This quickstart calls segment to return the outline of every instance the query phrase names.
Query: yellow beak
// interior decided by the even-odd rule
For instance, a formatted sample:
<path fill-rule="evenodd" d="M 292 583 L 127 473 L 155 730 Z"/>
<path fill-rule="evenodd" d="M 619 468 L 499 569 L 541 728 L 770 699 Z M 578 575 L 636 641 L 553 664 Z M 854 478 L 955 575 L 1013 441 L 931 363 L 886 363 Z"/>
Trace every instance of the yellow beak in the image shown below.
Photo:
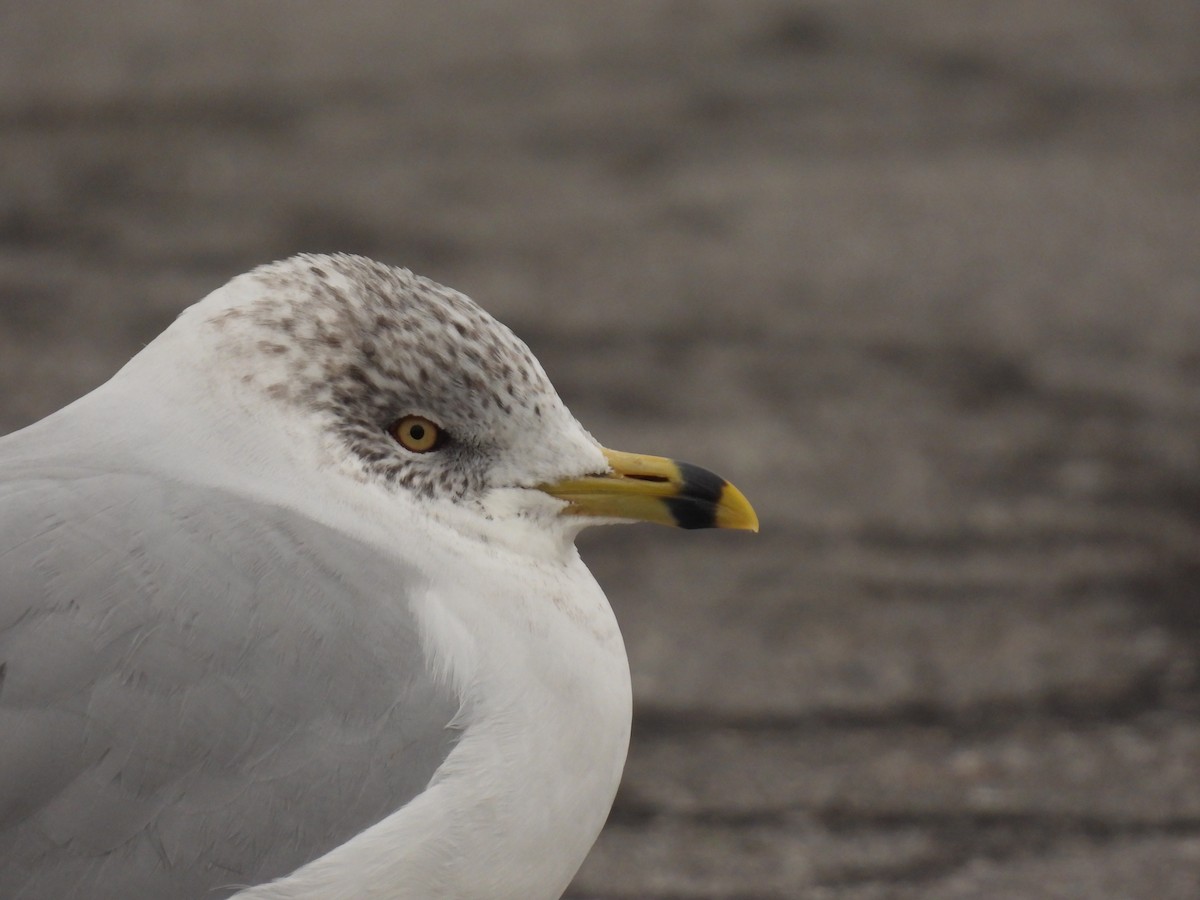
<path fill-rule="evenodd" d="M 736 487 L 708 470 L 690 464 L 669 459 L 603 449 L 612 471 L 606 474 L 567 480 L 540 486 L 541 490 L 568 503 L 564 514 L 611 519 L 646 521 L 692 529 L 713 527 L 759 531 L 758 519 L 748 500 Z"/>

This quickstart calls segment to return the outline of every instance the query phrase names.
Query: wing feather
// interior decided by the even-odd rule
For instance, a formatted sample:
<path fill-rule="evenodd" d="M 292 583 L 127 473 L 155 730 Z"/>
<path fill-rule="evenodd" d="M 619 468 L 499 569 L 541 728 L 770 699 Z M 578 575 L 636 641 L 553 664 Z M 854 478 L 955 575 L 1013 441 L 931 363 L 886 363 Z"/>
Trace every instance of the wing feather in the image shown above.
<path fill-rule="evenodd" d="M 424 586 L 417 572 L 329 528 L 246 498 L 158 478 L 59 466 L 48 476 L 27 462 L 0 472 L 0 810 L 0 896 L 29 900 L 69 897 L 228 896 L 222 886 L 256 883 L 285 874 L 379 820 L 421 791 L 453 745 L 450 723 L 459 705 L 450 688 L 433 678 L 420 645 L 409 599 Z"/>

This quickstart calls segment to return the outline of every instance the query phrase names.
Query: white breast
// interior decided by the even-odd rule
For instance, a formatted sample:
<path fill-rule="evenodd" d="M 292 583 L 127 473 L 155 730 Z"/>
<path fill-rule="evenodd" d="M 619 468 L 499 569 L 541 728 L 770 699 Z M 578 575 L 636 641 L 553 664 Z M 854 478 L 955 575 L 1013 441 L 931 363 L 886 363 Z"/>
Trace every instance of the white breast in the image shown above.
<path fill-rule="evenodd" d="M 413 602 L 436 673 L 453 684 L 464 702 L 455 723 L 462 737 L 425 792 L 396 813 L 284 880 L 237 895 L 244 900 L 387 898 L 444 898 L 491 900 L 557 898 L 565 890 L 602 828 L 617 788 L 627 752 L 631 712 L 629 672 L 623 643 L 607 600 L 570 545 L 558 560 L 532 562 L 496 545 L 474 546 L 469 567 L 435 539 L 424 562 L 431 586 Z M 438 572 L 454 572 L 453 579 L 438 578 Z"/>

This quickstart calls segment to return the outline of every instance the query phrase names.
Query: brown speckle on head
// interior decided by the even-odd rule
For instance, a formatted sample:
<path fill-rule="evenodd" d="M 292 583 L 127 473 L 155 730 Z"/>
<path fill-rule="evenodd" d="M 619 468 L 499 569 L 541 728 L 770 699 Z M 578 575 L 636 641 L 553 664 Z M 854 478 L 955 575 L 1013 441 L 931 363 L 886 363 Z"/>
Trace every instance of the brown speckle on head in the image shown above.
<path fill-rule="evenodd" d="M 248 276 L 258 284 L 252 302 L 218 312 L 207 321 L 222 331 L 229 364 L 256 372 L 268 367 L 266 394 L 315 417 L 325 434 L 355 457 L 366 475 L 426 496 L 467 497 L 497 485 L 497 461 L 542 453 L 537 430 L 546 431 L 545 410 L 559 410 L 555 424 L 573 423 L 529 349 L 505 327 L 464 296 L 406 271 L 354 256 L 298 257 L 260 268 Z M 447 438 L 436 453 L 414 454 L 401 448 L 388 432 L 393 423 L 409 413 L 428 417 L 441 426 Z"/>

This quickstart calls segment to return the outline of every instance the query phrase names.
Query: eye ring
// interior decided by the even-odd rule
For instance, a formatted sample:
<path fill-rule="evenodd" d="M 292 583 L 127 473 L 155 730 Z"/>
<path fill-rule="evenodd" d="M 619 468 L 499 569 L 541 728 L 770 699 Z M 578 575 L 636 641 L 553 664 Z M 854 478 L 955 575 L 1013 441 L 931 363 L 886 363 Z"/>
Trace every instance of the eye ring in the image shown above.
<path fill-rule="evenodd" d="M 427 418 L 417 415 L 406 415 L 392 424 L 388 430 L 390 435 L 405 449 L 414 453 L 426 453 L 436 450 L 444 443 L 445 434 L 441 427 Z"/>

